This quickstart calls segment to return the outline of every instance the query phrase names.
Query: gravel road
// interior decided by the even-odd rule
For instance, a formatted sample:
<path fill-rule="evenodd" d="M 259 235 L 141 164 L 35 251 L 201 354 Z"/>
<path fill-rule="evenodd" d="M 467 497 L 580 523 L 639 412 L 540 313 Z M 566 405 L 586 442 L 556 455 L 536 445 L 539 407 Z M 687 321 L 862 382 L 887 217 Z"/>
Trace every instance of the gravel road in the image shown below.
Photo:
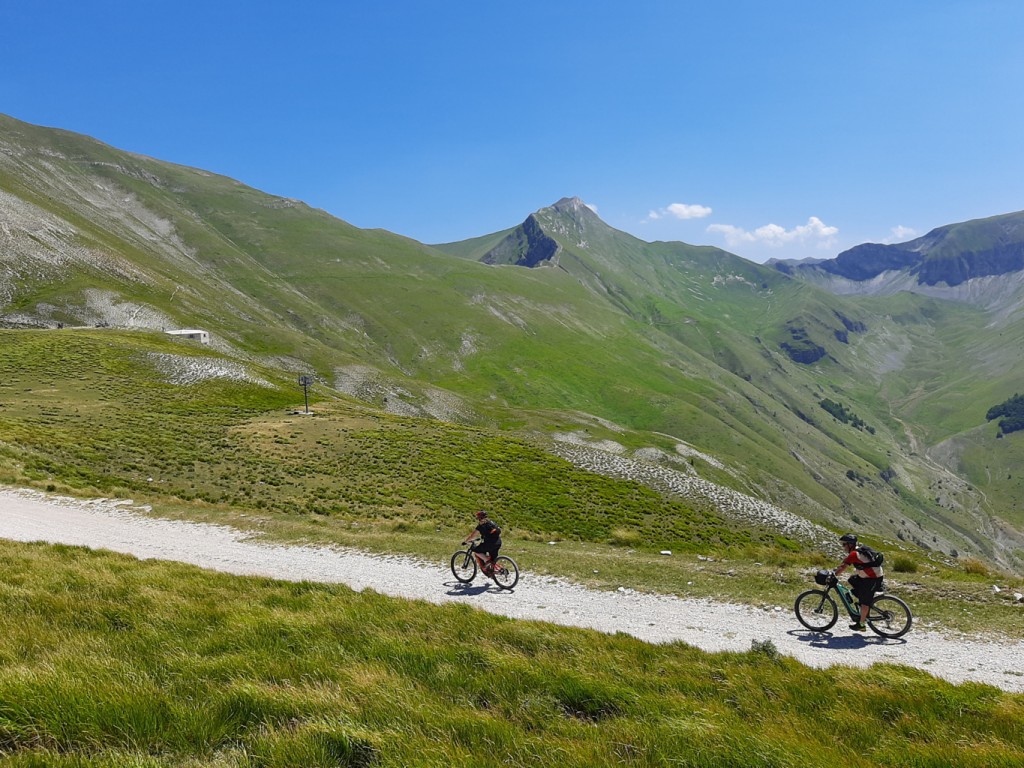
<path fill-rule="evenodd" d="M 953 682 L 980 681 L 1012 692 L 1024 692 L 1024 642 L 959 638 L 916 629 L 900 640 L 890 640 L 848 632 L 842 619 L 831 634 L 812 634 L 798 624 L 789 605 L 767 610 L 707 600 L 645 594 L 623 589 L 608 592 L 588 589 L 562 579 L 524 574 L 514 592 L 504 592 L 479 577 L 471 586 L 457 584 L 445 563 L 429 563 L 399 556 L 381 556 L 336 548 L 268 544 L 229 527 L 151 518 L 132 510 L 131 502 L 102 500 L 85 501 L 0 486 L 0 537 L 21 541 L 41 541 L 85 546 L 150 558 L 179 561 L 229 573 L 346 584 L 357 591 L 370 588 L 382 594 L 437 603 L 461 602 L 495 614 L 627 634 L 655 643 L 679 640 L 708 651 L 748 651 L 752 641 L 772 640 L 779 651 L 815 668 L 839 664 L 862 667 L 881 662 L 913 666 Z"/>

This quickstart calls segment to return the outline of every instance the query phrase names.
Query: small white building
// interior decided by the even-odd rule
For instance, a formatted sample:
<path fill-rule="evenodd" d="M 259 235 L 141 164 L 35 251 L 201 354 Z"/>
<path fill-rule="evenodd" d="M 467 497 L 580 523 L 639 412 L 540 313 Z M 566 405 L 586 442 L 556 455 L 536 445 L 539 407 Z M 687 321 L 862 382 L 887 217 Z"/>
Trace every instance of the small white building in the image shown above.
<path fill-rule="evenodd" d="M 166 331 L 167 334 L 186 338 L 198 341 L 202 344 L 209 344 L 209 334 L 206 330 L 186 329 L 181 330 L 176 330 Z"/>

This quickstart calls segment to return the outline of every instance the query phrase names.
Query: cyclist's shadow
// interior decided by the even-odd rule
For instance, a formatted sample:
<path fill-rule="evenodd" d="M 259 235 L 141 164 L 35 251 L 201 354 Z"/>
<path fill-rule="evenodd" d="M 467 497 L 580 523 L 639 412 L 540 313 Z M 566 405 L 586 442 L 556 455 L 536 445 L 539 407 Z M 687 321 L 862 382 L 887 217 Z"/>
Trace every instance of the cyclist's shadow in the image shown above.
<path fill-rule="evenodd" d="M 880 645 L 901 645 L 907 642 L 902 638 L 885 638 L 873 635 L 868 636 L 860 634 L 848 635 L 834 635 L 830 632 L 819 632 L 808 630 L 790 630 L 788 634 L 794 636 L 799 640 L 806 642 L 812 647 L 833 650 L 851 650 Z"/>
<path fill-rule="evenodd" d="M 495 585 L 489 583 L 473 584 L 466 584 L 456 581 L 444 582 L 444 586 L 448 587 L 446 594 L 452 596 L 473 596 L 489 592 L 496 593 L 507 592 L 511 593 L 514 590 L 502 590 Z"/>

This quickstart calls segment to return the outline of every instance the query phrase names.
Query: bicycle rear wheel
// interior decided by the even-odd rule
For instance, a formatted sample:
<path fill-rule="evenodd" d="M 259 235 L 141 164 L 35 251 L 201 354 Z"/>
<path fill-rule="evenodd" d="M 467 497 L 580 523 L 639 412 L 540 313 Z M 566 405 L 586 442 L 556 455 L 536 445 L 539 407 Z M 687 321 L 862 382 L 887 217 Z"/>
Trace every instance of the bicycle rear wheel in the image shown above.
<path fill-rule="evenodd" d="M 866 620 L 872 631 L 881 636 L 888 638 L 899 638 L 911 629 L 912 621 L 912 614 L 907 604 L 898 598 L 888 595 L 876 597 L 870 609 Z"/>
<path fill-rule="evenodd" d="M 794 606 L 796 617 L 803 626 L 813 631 L 824 632 L 834 626 L 838 619 L 838 609 L 836 603 L 827 592 L 820 590 L 810 590 L 800 594 L 796 599 Z"/>
<path fill-rule="evenodd" d="M 517 564 L 510 558 L 506 556 L 499 556 L 494 563 L 493 576 L 495 583 L 502 589 L 508 590 L 514 588 L 519 579 L 519 570 Z"/>
<path fill-rule="evenodd" d="M 451 557 L 451 570 L 456 580 L 462 583 L 469 583 L 475 578 L 477 571 L 477 565 L 476 558 L 468 551 L 458 551 Z"/>

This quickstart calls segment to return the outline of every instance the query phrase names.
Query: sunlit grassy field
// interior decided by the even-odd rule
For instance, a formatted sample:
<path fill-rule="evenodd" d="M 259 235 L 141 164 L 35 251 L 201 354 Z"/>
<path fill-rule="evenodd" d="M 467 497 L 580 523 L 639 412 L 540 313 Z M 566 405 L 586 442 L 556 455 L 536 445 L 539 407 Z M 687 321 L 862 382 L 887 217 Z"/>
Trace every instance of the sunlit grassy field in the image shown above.
<path fill-rule="evenodd" d="M 654 646 L 622 636 L 501 619 L 461 606 L 435 607 L 332 586 L 217 575 L 188 567 L 66 547 L 0 542 L 0 603 L 4 610 L 0 649 L 0 764 L 15 766 L 376 766 L 451 765 L 826 766 L 857 758 L 880 766 L 1012 766 L 1024 763 L 1024 697 L 976 684 L 952 686 L 921 672 L 896 667 L 814 670 L 778 656 L 769 642 L 744 654 L 707 654 L 680 644 Z"/>
<path fill-rule="evenodd" d="M 4 375 L 0 382 L 0 482 L 84 496 L 115 496 L 152 504 L 156 514 L 222 523 L 255 530 L 281 540 L 341 544 L 444 561 L 471 526 L 472 510 L 488 507 L 506 530 L 505 541 L 531 572 L 564 575 L 598 588 L 631 588 L 786 607 L 809 582 L 809 572 L 830 562 L 827 557 L 768 531 L 740 527 L 711 509 L 661 495 L 641 485 L 581 471 L 524 439 L 495 430 L 390 415 L 348 400 L 315 398 L 313 417 L 291 413 L 303 404 L 296 384 L 273 371 L 250 365 L 251 373 L 277 385 L 273 388 L 216 379 L 184 386 L 166 382 L 153 367 L 151 353 L 206 359 L 210 351 L 154 334 L 100 331 L 0 332 Z M 1024 585 L 995 573 L 966 573 L 919 553 L 906 555 L 915 569 L 889 573 L 894 590 L 912 603 L 924 626 L 1024 636 L 1024 623 L 1011 595 Z"/>
<path fill-rule="evenodd" d="M 713 510 L 666 498 L 644 486 L 582 471 L 522 439 L 491 430 L 395 416 L 336 399 L 316 403 L 316 418 L 291 414 L 301 393 L 273 371 L 253 370 L 278 388 L 216 380 L 181 386 L 164 381 L 152 368 L 149 353 L 193 356 L 201 361 L 208 353 L 149 334 L 1 332 L 5 378 L 0 385 L 0 481 L 80 494 L 127 496 L 281 516 L 458 527 L 479 507 L 500 510 L 504 523 L 529 534 L 602 542 L 625 530 L 655 546 L 701 551 L 765 541 L 791 548 L 795 545 L 765 531 L 738 529 Z"/>

